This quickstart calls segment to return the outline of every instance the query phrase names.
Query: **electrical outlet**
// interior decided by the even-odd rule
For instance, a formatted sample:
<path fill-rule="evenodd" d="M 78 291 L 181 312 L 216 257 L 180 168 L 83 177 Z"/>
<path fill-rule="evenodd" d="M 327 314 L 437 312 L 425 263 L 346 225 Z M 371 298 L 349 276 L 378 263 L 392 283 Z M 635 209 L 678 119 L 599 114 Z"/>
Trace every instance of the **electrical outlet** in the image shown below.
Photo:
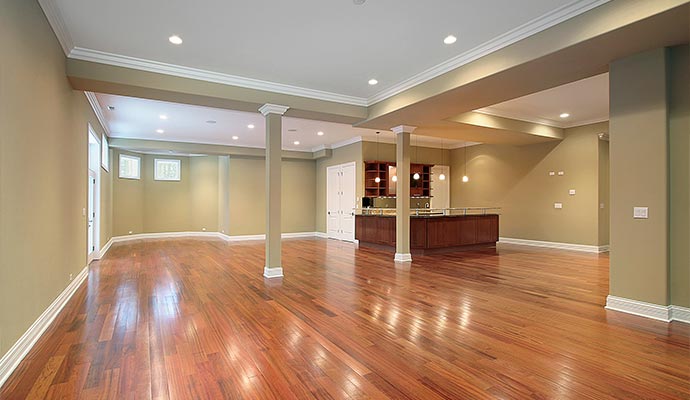
<path fill-rule="evenodd" d="M 203 229 L 202 227 L 202 231 L 206 231 L 206 230 L 205 226 Z"/>
<path fill-rule="evenodd" d="M 576 194 L 576 190 L 574 189 L 570 189 L 569 191 L 569 195 L 573 196 L 574 195 Z"/>
<path fill-rule="evenodd" d="M 129 233 L 130 235 L 134 232 L 132 231 L 128 231 L 128 235 Z"/>
<path fill-rule="evenodd" d="M 71 282 L 73 279 L 73 275 L 71 272 L 69 275 L 69 281 Z"/>
<path fill-rule="evenodd" d="M 633 218 L 636 219 L 648 219 L 648 207 L 634 207 Z"/>
<path fill-rule="evenodd" d="M 86 208 L 83 208 L 82 211 L 82 216 L 86 216 Z"/>
<path fill-rule="evenodd" d="M 563 204 L 561 203 L 554 203 L 554 208 L 557 209 L 561 209 L 563 208 Z"/>
<path fill-rule="evenodd" d="M 549 176 L 555 176 L 556 172 L 555 174 L 555 171 L 550 171 L 549 174 Z"/>

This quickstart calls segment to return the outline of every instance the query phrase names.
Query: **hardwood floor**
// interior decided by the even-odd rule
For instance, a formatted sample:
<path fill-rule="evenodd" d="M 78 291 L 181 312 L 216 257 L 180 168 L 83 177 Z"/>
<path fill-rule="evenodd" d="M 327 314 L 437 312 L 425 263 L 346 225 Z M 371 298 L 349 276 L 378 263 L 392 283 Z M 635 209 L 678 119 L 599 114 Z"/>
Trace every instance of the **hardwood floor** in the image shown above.
<path fill-rule="evenodd" d="M 392 253 L 321 239 L 288 240 L 284 242 L 285 279 L 263 281 L 263 242 L 229 243 L 219 240 L 179 239 L 135 242 L 113 246 L 104 260 L 92 263 L 89 278 L 0 391 L 1 399 L 45 398 L 262 399 L 319 398 L 471 399 L 476 398 L 671 399 L 690 398 L 690 324 L 669 324 L 604 310 L 603 306 L 608 289 L 608 256 L 511 246 L 465 253 L 416 257 L 410 268 L 392 262 Z"/>

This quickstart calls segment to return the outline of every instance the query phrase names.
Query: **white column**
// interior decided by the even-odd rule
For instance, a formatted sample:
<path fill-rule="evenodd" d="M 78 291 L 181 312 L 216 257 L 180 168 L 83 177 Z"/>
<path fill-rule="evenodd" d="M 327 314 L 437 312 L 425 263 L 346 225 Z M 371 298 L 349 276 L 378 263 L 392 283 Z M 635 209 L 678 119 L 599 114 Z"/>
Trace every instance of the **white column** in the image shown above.
<path fill-rule="evenodd" d="M 396 245 L 395 262 L 408 262 L 412 261 L 410 246 L 410 142 L 411 133 L 417 128 L 412 126 L 401 125 L 391 129 L 396 135 L 396 174 L 397 178 L 396 189 Z"/>
<path fill-rule="evenodd" d="M 283 276 L 283 270 L 281 260 L 281 167 L 282 143 L 282 116 L 290 107 L 271 104 L 266 104 L 258 109 L 266 119 L 266 233 L 264 278 L 278 278 Z"/>

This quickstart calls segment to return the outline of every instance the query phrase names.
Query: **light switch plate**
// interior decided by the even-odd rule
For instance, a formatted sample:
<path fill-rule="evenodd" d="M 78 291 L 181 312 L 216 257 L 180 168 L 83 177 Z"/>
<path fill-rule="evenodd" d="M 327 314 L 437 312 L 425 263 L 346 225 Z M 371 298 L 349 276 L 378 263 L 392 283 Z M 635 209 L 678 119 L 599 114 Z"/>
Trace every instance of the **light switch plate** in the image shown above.
<path fill-rule="evenodd" d="M 554 208 L 557 209 L 561 209 L 563 208 L 563 204 L 561 203 L 554 203 Z"/>
<path fill-rule="evenodd" d="M 638 219 L 648 219 L 648 207 L 634 207 L 633 214 L 633 218 Z"/>
<path fill-rule="evenodd" d="M 599 207 L 600 209 L 604 209 L 605 207 L 605 203 L 600 203 Z"/>
<path fill-rule="evenodd" d="M 571 196 L 576 194 L 576 190 L 574 189 L 570 189 L 569 191 L 569 195 L 571 195 Z"/>

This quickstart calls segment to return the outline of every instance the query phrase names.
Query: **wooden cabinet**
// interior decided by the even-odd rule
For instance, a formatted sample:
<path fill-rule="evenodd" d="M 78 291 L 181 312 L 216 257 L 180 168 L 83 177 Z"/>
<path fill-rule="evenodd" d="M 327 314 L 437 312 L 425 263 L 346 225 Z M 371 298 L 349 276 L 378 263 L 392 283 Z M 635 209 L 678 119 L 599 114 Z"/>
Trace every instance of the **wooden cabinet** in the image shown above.
<path fill-rule="evenodd" d="M 396 197 L 396 182 L 393 181 L 393 176 L 396 172 L 396 164 L 391 162 L 375 161 L 366 161 L 364 164 L 365 175 L 364 180 L 366 197 Z M 410 197 L 431 197 L 431 169 L 434 165 L 424 164 L 410 164 Z M 419 174 L 418 179 L 414 179 L 415 174 Z M 376 178 L 379 178 L 380 182 L 376 182 Z"/>

